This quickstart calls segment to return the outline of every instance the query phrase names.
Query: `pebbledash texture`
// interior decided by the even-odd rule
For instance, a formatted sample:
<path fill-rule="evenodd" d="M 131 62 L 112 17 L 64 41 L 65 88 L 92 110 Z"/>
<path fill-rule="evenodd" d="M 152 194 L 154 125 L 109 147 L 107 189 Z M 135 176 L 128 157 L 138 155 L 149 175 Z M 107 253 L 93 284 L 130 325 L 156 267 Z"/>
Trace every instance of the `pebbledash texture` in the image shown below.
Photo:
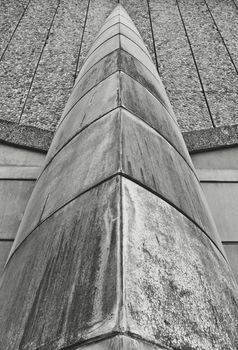
<path fill-rule="evenodd" d="M 170 104 L 156 69 L 137 29 L 120 4 L 111 14 L 100 31 L 79 74 L 47 156 L 45 166 L 39 178 L 27 207 L 1 281 L 0 302 L 0 350 L 61 350 L 65 349 L 106 350 L 157 350 L 161 349 L 234 350 L 238 348 L 238 292 L 198 180 Z"/>

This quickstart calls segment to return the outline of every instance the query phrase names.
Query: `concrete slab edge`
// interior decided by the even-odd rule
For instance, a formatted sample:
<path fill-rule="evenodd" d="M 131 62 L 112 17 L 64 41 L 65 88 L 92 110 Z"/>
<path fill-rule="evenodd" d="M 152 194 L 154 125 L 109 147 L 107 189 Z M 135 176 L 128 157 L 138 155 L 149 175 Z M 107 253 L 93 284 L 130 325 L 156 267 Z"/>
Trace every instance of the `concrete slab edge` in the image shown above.
<path fill-rule="evenodd" d="M 49 148 L 54 135 L 53 131 L 42 129 L 36 127 L 19 124 L 9 121 L 0 119 L 0 143 L 9 144 L 18 147 L 34 150 L 45 153 L 47 152 Z M 229 147 L 238 146 L 238 124 L 225 126 L 213 128 L 191 131 L 182 133 L 189 152 L 194 153 L 203 152 L 216 149 Z"/>

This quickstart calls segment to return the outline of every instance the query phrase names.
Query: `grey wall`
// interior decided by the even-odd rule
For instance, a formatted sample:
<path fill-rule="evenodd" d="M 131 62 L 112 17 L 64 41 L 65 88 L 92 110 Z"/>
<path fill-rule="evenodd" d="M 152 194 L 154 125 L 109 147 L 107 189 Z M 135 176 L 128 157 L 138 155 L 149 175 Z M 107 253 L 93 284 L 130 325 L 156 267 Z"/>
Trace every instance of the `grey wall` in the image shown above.
<path fill-rule="evenodd" d="M 23 216 L 25 208 L 35 184 L 35 180 L 39 174 L 40 168 L 45 157 L 44 153 L 35 152 L 7 145 L 0 144 L 0 273 L 1 273 L 15 237 L 19 225 Z"/>

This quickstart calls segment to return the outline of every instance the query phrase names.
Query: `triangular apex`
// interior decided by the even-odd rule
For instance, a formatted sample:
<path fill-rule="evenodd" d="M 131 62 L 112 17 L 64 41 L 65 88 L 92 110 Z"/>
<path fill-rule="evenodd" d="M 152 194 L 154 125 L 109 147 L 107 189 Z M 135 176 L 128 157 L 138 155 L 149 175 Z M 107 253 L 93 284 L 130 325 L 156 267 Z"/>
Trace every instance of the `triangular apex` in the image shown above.
<path fill-rule="evenodd" d="M 106 21 L 86 59 L 70 98 L 66 106 L 43 169 L 29 202 L 2 279 L 0 294 L 0 348 L 10 350 L 20 349 L 43 350 L 84 349 L 123 350 L 196 349 L 233 349 L 237 347 L 238 298 L 236 286 L 226 260 L 210 214 L 170 104 L 153 63 L 141 38 L 128 15 L 122 7 L 118 6 Z"/>

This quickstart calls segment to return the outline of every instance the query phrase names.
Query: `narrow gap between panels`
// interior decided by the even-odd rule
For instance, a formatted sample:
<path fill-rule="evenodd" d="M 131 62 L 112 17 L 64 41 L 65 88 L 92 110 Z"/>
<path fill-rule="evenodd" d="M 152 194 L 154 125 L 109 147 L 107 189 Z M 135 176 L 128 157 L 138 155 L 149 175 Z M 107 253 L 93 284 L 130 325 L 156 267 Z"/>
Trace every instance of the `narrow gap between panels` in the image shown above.
<path fill-rule="evenodd" d="M 84 64 L 85 64 L 90 57 L 99 49 L 106 43 L 117 36 L 123 36 L 125 37 L 132 42 L 137 46 L 138 46 L 138 48 L 142 50 L 144 54 L 148 57 L 152 64 L 153 64 L 152 60 L 148 53 L 137 43 L 132 39 L 125 34 L 124 34 L 120 32 L 115 34 L 106 39 L 100 44 L 91 52 L 90 53 L 85 59 Z"/>
<path fill-rule="evenodd" d="M 44 50 L 47 44 L 47 41 L 49 37 L 54 21 L 60 5 L 60 1 L 62 0 L 58 0 L 58 3 L 52 19 L 50 25 L 49 29 L 47 32 L 47 34 L 43 45 L 37 62 L 29 87 L 27 93 L 23 106 L 21 112 L 18 122 L 18 124 L 20 124 L 28 99 L 29 96 L 31 91 L 36 74 L 42 57 Z"/>
<path fill-rule="evenodd" d="M 211 18 L 212 18 L 213 21 L 217 31 L 218 32 L 220 37 L 227 52 L 231 62 L 235 70 L 236 74 L 238 74 L 238 70 L 233 59 L 231 54 L 225 41 L 218 26 L 210 8 L 206 0 L 204 0 L 205 3 Z"/>
<path fill-rule="evenodd" d="M 156 64 L 156 68 L 159 74 L 159 70 L 158 61 L 156 47 L 154 33 L 152 20 L 150 8 L 149 0 L 147 0 L 147 4 L 149 17 L 150 24 L 152 37 L 153 45 L 154 52 Z"/>
<path fill-rule="evenodd" d="M 24 16 L 28 8 L 31 1 L 32 0 L 29 0 L 20 17 L 17 24 L 10 37 L 5 48 L 2 53 L 0 58 L 0 62 L 2 60 L 12 40 L 14 35 L 18 28 L 20 24 L 20 23 Z"/>
<path fill-rule="evenodd" d="M 88 0 L 88 1 L 85 17 L 82 33 L 80 42 L 79 51 L 77 58 L 75 71 L 73 84 L 74 86 L 75 82 L 75 81 L 77 77 L 77 75 L 79 63 L 81 53 L 83 42 L 85 30 L 87 23 L 87 19 L 90 5 L 90 1 L 92 0 Z"/>
<path fill-rule="evenodd" d="M 216 126 L 214 122 L 210 108 L 204 88 L 202 81 L 202 80 L 198 67 L 195 56 L 193 50 L 192 45 L 190 41 L 186 26 L 184 21 L 178 0 L 176 0 L 177 7 L 179 12 L 182 23 L 185 33 L 190 49 L 193 60 L 197 74 L 200 84 L 204 98 L 207 108 L 210 118 L 213 128 L 217 127 Z"/>
<path fill-rule="evenodd" d="M 82 132 L 89 127 L 104 117 L 105 117 L 113 111 L 120 108 L 124 109 L 139 119 L 149 127 L 152 129 L 170 145 L 176 152 L 186 163 L 189 167 L 195 176 L 198 181 L 200 181 L 199 180 L 196 173 L 192 167 L 186 159 L 174 145 L 163 135 L 156 129 L 147 122 L 141 117 L 133 111 L 129 110 L 127 107 L 123 106 L 120 101 L 120 105 L 118 105 L 106 112 L 102 115 L 97 118 L 90 123 L 86 125 L 68 139 L 56 152 L 44 167 L 42 171 L 38 177 L 38 181 L 48 167 L 55 158 L 61 151 L 64 147 L 65 147 L 75 138 Z M 122 72 L 119 70 L 115 71 L 118 72 Z M 115 74 L 114 72 L 112 75 Z"/>
<path fill-rule="evenodd" d="M 113 24 L 108 27 L 97 35 L 94 42 L 97 42 L 95 41 L 108 30 L 112 28 L 112 27 L 117 25 L 120 24 L 124 26 L 130 30 L 134 34 L 142 41 L 142 40 L 141 36 L 130 27 L 126 24 L 122 22 L 117 22 Z"/>

